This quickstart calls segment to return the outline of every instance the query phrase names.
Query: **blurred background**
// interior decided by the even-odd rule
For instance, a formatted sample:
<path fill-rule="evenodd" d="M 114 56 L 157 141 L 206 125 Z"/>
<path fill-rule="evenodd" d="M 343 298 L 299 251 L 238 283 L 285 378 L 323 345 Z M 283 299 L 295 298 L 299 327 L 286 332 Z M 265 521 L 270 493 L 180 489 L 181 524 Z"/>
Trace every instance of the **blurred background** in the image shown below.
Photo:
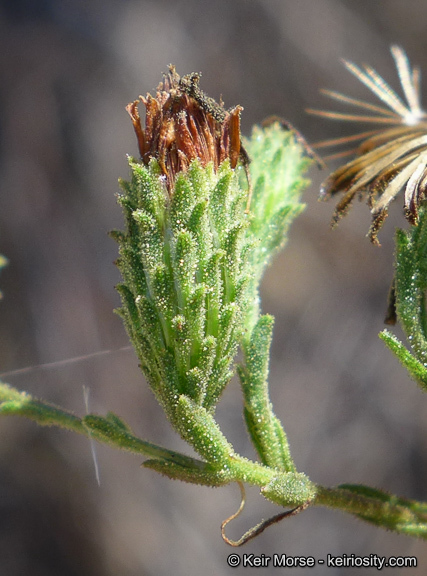
<path fill-rule="evenodd" d="M 159 445 L 189 451 L 170 428 L 141 375 L 133 352 L 119 349 L 129 344 L 120 320 L 112 311 L 120 303 L 114 288 L 120 277 L 113 263 L 118 250 L 106 231 L 123 226 L 116 201 L 117 179 L 128 175 L 126 154 L 137 154 L 135 136 L 124 106 L 139 95 L 154 90 L 171 61 L 181 74 L 202 71 L 202 89 L 218 100 L 221 94 L 226 106 L 243 105 L 243 132 L 273 113 L 284 117 L 298 127 L 310 143 L 355 132 L 354 127 L 306 116 L 305 107 L 336 109 L 319 91 L 322 86 L 375 102 L 341 64 L 340 58 L 373 65 L 397 90 L 399 84 L 388 46 L 394 42 L 404 47 L 412 61 L 427 75 L 426 1 L 316 0 L 0 0 L 0 252 L 11 261 L 0 277 L 4 297 L 0 305 L 0 372 L 110 350 L 115 352 L 71 364 L 4 377 L 4 381 L 82 414 L 85 410 L 82 387 L 90 387 L 90 411 L 104 413 L 110 409 L 123 417 L 139 435 Z M 264 311 L 276 315 L 270 383 L 275 411 L 283 421 L 298 468 L 323 485 L 363 482 L 410 498 L 427 499 L 427 401 L 377 337 L 383 326 L 387 295 L 393 272 L 393 237 L 395 226 L 405 226 L 400 197 L 380 234 L 381 248 L 373 247 L 365 237 L 371 219 L 366 206 L 357 204 L 335 232 L 328 229 L 333 205 L 317 203 L 319 184 L 327 176 L 314 167 L 310 174 L 313 183 L 303 196 L 308 208 L 292 228 L 288 246 L 267 272 L 262 290 Z M 24 420 L 8 418 L 0 420 L 0 572 L 8 576 L 149 576 L 214 574 L 220 576 L 245 572 L 227 567 L 226 558 L 233 551 L 221 541 L 219 524 L 239 506 L 239 492 L 236 485 L 214 490 L 171 481 L 139 467 L 141 459 L 97 445 L 101 483 L 98 487 L 88 440 L 61 430 L 44 429 Z M 393 569 L 393 575 L 424 573 L 427 561 L 425 544 L 371 527 L 336 511 L 313 509 L 269 529 L 240 552 L 271 555 L 275 553 L 326 558 L 327 554 L 417 555 L 421 571 Z M 218 420 L 237 451 L 250 457 L 254 455 L 243 426 L 239 384 L 233 380 L 218 407 Z M 234 538 L 277 509 L 250 489 L 246 511 L 227 531 Z M 330 574 L 327 568 L 287 570 L 296 574 Z M 357 569 L 335 569 L 335 574 L 358 575 Z"/>

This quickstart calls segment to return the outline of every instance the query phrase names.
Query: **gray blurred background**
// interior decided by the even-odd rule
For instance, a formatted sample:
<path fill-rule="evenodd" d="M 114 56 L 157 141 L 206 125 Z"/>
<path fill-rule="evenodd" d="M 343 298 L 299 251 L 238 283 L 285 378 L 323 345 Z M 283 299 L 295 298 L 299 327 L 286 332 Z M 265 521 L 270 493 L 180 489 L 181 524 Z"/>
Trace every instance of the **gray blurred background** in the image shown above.
<path fill-rule="evenodd" d="M 399 87 L 388 45 L 398 42 L 427 75 L 427 3 L 423 0 L 210 0 L 1 0 L 0 7 L 0 249 L 11 261 L 0 277 L 4 298 L 0 305 L 0 372 L 126 346 L 128 342 L 120 320 L 112 311 L 120 302 L 114 288 L 120 277 L 113 264 L 118 250 L 106 231 L 123 226 L 115 198 L 118 177 L 127 177 L 126 154 L 138 152 L 132 127 L 124 108 L 129 101 L 155 88 L 170 61 L 181 74 L 202 71 L 202 89 L 228 106 L 243 104 L 243 132 L 272 113 L 286 117 L 312 142 L 351 133 L 348 126 L 306 116 L 305 107 L 336 109 L 318 90 L 326 87 L 374 101 L 340 63 L 340 57 L 372 64 L 395 88 Z M 382 249 L 374 247 L 364 238 L 371 220 L 366 206 L 357 204 L 335 232 L 328 229 L 333 205 L 317 203 L 317 192 L 324 173 L 311 169 L 312 186 L 303 194 L 308 208 L 292 228 L 288 247 L 266 274 L 262 290 L 264 311 L 276 315 L 270 381 L 275 410 L 284 423 L 297 465 L 315 481 L 329 486 L 348 481 L 365 483 L 409 497 L 427 499 L 427 401 L 377 337 L 382 328 L 387 294 L 392 275 L 394 227 L 405 225 L 399 198 L 380 236 Z M 24 420 L 8 418 L 0 420 L 0 573 L 9 576 L 138 576 L 243 574 L 245 569 L 230 569 L 225 560 L 232 550 L 222 542 L 218 526 L 240 503 L 236 485 L 214 490 L 171 481 L 139 467 L 141 458 L 96 446 L 102 486 L 97 485 L 89 443 L 85 438 L 55 429 L 44 429 Z M 3 378 L 13 385 L 84 414 L 82 386 L 90 387 L 90 410 L 101 413 L 112 410 L 125 418 L 140 436 L 173 449 L 188 450 L 172 431 L 140 374 L 133 351 L 118 351 L 74 364 Z M 328 554 L 417 555 L 419 570 L 392 570 L 393 575 L 425 574 L 427 562 L 426 544 L 379 530 L 338 512 L 313 509 L 271 528 L 241 551 L 324 557 Z M 239 384 L 234 379 L 218 407 L 218 418 L 227 436 L 243 455 L 254 456 L 242 424 Z M 246 511 L 227 531 L 232 538 L 277 510 L 250 489 Z M 288 570 L 287 574 L 330 574 L 327 568 Z M 357 569 L 335 569 L 335 574 L 357 575 Z"/>

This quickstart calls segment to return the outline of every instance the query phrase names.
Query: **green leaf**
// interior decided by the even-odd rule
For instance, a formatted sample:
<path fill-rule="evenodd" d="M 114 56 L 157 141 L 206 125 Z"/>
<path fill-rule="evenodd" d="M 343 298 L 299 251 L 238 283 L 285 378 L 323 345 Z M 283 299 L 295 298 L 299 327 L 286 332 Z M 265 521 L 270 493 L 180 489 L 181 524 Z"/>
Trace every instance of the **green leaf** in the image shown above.
<path fill-rule="evenodd" d="M 417 226 L 411 226 L 408 231 L 397 230 L 396 237 L 396 268 L 394 281 L 395 309 L 398 320 L 403 329 L 412 350 L 412 355 L 399 340 L 386 331 L 379 335 L 406 368 L 411 376 L 423 390 L 427 390 L 427 317 L 425 297 L 427 286 L 427 213 L 425 207 L 421 207 L 419 213 L 419 221 Z"/>
<path fill-rule="evenodd" d="M 417 359 L 423 364 L 427 365 L 427 342 L 425 320 L 426 315 L 425 311 L 424 292 L 426 288 L 426 277 L 423 270 L 425 264 L 421 261 L 426 258 L 427 246 L 425 239 L 425 230 L 427 226 L 425 214 L 423 212 L 418 226 L 413 228 L 408 234 L 398 229 L 396 237 L 396 309 L 398 317 Z"/>
<path fill-rule="evenodd" d="M 180 434 L 206 461 L 212 464 L 227 467 L 234 454 L 233 449 L 220 430 L 212 415 L 204 408 L 198 405 L 185 395 L 181 395 L 179 399 L 177 410 L 177 418 Z"/>
<path fill-rule="evenodd" d="M 129 425 L 123 421 L 120 417 L 112 412 L 108 412 L 105 417 L 105 419 L 109 421 L 116 426 L 129 433 L 132 434 L 132 431 Z"/>
<path fill-rule="evenodd" d="M 272 410 L 268 392 L 268 386 L 269 354 L 274 321 L 273 316 L 265 315 L 260 317 L 252 332 L 249 344 L 244 346 L 245 364 L 239 371 L 245 403 L 244 410 L 244 415 L 251 438 L 261 460 L 264 464 L 277 469 L 291 472 L 295 470 L 285 433 L 279 421 Z"/>
<path fill-rule="evenodd" d="M 159 460 L 148 460 L 143 463 L 143 467 L 151 469 L 171 479 L 187 482 L 194 484 L 214 487 L 226 484 L 233 480 L 229 470 L 222 468 L 219 470 L 207 464 L 202 470 L 195 467 L 184 467 L 171 462 L 163 462 Z"/>
<path fill-rule="evenodd" d="M 417 382 L 421 389 L 427 391 L 427 368 L 417 360 L 396 337 L 387 330 L 383 330 L 379 335 L 379 336 L 407 370 L 412 378 Z"/>

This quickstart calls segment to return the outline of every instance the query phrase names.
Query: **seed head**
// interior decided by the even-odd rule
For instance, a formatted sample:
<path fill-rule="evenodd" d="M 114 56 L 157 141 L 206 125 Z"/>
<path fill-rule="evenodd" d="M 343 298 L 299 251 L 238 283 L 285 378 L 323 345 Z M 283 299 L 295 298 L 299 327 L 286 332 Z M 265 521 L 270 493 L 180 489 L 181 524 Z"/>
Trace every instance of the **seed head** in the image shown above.
<path fill-rule="evenodd" d="M 388 206 L 404 188 L 404 213 L 407 220 L 414 225 L 418 223 L 418 209 L 421 202 L 426 198 L 427 188 L 427 114 L 421 109 L 419 91 L 419 70 L 411 67 L 405 52 L 397 46 L 392 46 L 391 51 L 393 55 L 406 102 L 400 97 L 393 90 L 375 70 L 368 66 L 361 69 L 350 62 L 344 61 L 345 67 L 375 94 L 388 108 L 348 97 L 340 93 L 327 90 L 325 94 L 334 99 L 363 109 L 374 114 L 368 115 L 347 114 L 317 110 L 309 110 L 310 113 L 337 120 L 379 124 L 380 128 L 347 137 L 324 141 L 316 145 L 317 148 L 362 141 L 358 147 L 329 157 L 330 159 L 355 154 L 356 158 L 333 172 L 322 185 L 320 198 L 325 199 L 340 192 L 344 194 L 336 207 L 332 220 L 332 225 L 337 224 L 341 217 L 346 214 L 353 199 L 357 196 L 361 199 L 366 198 L 372 214 L 372 222 L 368 235 L 373 243 L 378 244 L 377 234 L 388 214 Z"/>

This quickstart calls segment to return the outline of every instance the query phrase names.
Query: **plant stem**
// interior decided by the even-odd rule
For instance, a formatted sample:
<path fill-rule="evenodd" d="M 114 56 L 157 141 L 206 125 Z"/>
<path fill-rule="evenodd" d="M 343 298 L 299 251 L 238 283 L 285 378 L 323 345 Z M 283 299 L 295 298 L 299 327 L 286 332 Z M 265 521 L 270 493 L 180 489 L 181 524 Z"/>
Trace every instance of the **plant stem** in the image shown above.
<path fill-rule="evenodd" d="M 19 415 L 35 421 L 40 425 L 57 426 L 91 437 L 110 446 L 146 456 L 151 459 L 149 467 L 155 468 L 158 461 L 159 471 L 167 474 L 172 469 L 171 476 L 189 482 L 214 486 L 237 481 L 260 487 L 263 495 L 268 499 L 283 507 L 299 505 L 310 502 L 310 506 L 317 505 L 341 510 L 375 525 L 398 532 L 427 539 L 427 503 L 404 499 L 369 487 L 358 485 L 344 485 L 332 488 L 313 485 L 305 475 L 292 472 L 284 472 L 272 467 L 251 461 L 233 453 L 215 462 L 206 462 L 154 445 L 135 436 L 126 424 L 113 414 L 108 414 L 104 417 L 91 414 L 81 418 L 68 411 L 34 398 L 0 382 L 0 413 L 4 415 Z"/>
<path fill-rule="evenodd" d="M 40 425 L 55 426 L 85 435 L 116 448 L 143 455 L 147 457 L 175 463 L 185 467 L 193 467 L 201 470 L 206 466 L 204 462 L 142 440 L 131 433 L 130 429 L 116 417 L 112 415 L 105 417 L 89 414 L 82 419 L 69 411 L 40 400 L 33 398 L 30 394 L 19 391 L 5 384 L 0 382 L 0 414 L 20 416 L 33 420 Z"/>
<path fill-rule="evenodd" d="M 350 486 L 330 488 L 317 485 L 317 493 L 312 504 L 338 509 L 353 515 L 378 526 L 398 532 L 414 535 L 427 539 L 427 508 L 425 503 L 403 499 L 365 486 Z"/>

